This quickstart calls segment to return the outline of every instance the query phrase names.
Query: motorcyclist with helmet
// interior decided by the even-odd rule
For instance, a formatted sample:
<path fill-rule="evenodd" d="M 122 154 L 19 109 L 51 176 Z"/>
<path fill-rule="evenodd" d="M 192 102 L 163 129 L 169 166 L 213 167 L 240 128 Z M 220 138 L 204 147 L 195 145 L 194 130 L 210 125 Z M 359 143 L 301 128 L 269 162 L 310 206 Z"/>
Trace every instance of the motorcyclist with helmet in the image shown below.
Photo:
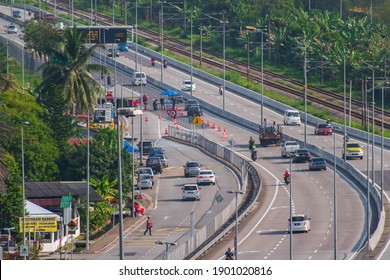
<path fill-rule="evenodd" d="M 163 63 L 164 68 L 167 68 L 168 64 L 168 62 L 166 58 L 165 60 L 164 58 Z"/>
<path fill-rule="evenodd" d="M 158 108 L 158 103 L 157 99 L 154 99 L 153 104 L 153 109 L 155 112 Z"/>
<path fill-rule="evenodd" d="M 290 174 L 291 176 L 289 169 L 286 169 L 285 173 L 284 174 L 284 180 L 286 184 L 289 184 L 291 181 Z"/>
<path fill-rule="evenodd" d="M 225 253 L 225 260 L 233 260 L 233 251 L 232 253 L 230 246 L 227 251 Z"/>
<path fill-rule="evenodd" d="M 151 59 L 151 62 L 152 66 L 155 66 L 156 59 L 157 58 L 153 56 Z"/>
<path fill-rule="evenodd" d="M 253 151 L 252 150 L 255 148 L 253 146 L 255 145 L 255 141 L 252 137 L 251 135 L 250 138 L 248 142 L 249 144 L 249 150 Z"/>
<path fill-rule="evenodd" d="M 222 95 L 223 95 L 223 87 L 221 84 L 219 87 L 219 94 Z"/>

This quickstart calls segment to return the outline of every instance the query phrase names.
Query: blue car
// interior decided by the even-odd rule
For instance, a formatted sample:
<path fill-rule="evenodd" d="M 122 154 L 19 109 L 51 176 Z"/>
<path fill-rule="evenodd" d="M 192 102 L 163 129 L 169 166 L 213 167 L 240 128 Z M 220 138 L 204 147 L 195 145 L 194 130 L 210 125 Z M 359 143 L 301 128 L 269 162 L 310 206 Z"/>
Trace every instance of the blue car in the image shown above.
<path fill-rule="evenodd" d="M 128 46 L 126 45 L 128 44 L 119 44 L 118 46 L 118 50 L 121 52 L 128 52 L 129 50 Z"/>

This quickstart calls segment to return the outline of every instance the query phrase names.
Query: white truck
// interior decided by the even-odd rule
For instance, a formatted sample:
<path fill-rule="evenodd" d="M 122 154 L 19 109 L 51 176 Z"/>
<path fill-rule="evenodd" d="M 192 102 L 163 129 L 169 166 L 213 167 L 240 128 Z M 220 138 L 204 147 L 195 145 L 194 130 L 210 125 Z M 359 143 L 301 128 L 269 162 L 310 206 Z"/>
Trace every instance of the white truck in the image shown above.
<path fill-rule="evenodd" d="M 299 149 L 300 147 L 298 143 L 299 142 L 293 141 L 285 141 L 281 148 L 281 155 L 283 158 L 290 157 L 295 153 L 295 151 Z"/>

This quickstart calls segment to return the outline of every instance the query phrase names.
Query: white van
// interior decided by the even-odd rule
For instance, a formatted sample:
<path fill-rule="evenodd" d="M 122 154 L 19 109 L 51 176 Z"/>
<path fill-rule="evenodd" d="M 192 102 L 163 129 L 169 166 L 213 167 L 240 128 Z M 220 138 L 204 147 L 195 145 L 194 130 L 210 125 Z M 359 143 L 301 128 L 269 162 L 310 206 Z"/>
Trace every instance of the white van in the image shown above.
<path fill-rule="evenodd" d="M 132 84 L 134 85 L 138 85 L 136 86 L 143 84 L 141 85 L 146 85 L 147 82 L 146 75 L 144 72 L 133 72 L 132 77 Z"/>
<path fill-rule="evenodd" d="M 284 115 L 284 124 L 287 125 L 299 125 L 300 127 L 301 123 L 300 114 L 298 110 L 285 110 Z"/>

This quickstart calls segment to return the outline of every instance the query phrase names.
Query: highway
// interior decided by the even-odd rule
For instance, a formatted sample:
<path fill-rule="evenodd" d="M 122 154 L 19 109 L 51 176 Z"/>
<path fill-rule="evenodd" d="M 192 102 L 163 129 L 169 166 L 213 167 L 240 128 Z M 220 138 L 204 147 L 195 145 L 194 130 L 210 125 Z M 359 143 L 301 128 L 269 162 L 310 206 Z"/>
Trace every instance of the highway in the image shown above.
<path fill-rule="evenodd" d="M 280 158 L 280 148 L 276 147 L 258 148 L 260 158 L 255 164 L 263 180 L 263 189 L 256 211 L 240 225 L 239 240 L 239 259 L 289 259 L 289 236 L 287 232 L 287 219 L 289 215 L 290 192 L 289 188 L 280 183 L 283 171 L 289 167 L 289 160 Z M 295 213 L 307 213 L 312 219 L 312 230 L 306 234 L 293 234 L 293 251 L 294 259 L 332 259 L 334 247 L 333 224 L 334 220 L 333 203 L 333 171 L 330 165 L 327 171 L 317 172 L 309 172 L 306 164 L 293 164 L 293 208 Z M 352 187 L 337 175 L 337 259 L 349 259 L 360 245 L 365 236 L 365 204 L 364 195 Z M 247 143 L 249 136 L 257 136 L 254 131 L 244 130 L 225 121 L 214 118 L 212 115 L 206 114 L 204 120 L 227 129 L 227 138 L 222 142 L 221 133 L 209 128 L 199 131 L 209 138 L 224 145 L 228 145 L 227 141 L 232 139 L 234 143 L 233 147 L 236 152 L 248 157 Z M 229 92 L 225 92 L 226 104 L 226 110 L 260 123 L 260 106 Z M 194 94 L 198 98 L 222 107 L 222 98 L 218 93 L 217 87 L 194 78 L 198 88 Z M 307 138 L 309 143 L 333 153 L 333 137 L 316 136 L 312 133 L 315 128 L 309 127 Z M 163 81 L 179 88 L 182 80 L 189 79 L 188 74 L 184 74 L 169 67 L 163 71 Z M 159 64 L 153 69 L 148 58 L 144 58 L 141 62 L 144 72 L 158 80 L 161 74 Z M 228 246 L 233 247 L 231 240 L 225 240 L 204 258 L 219 259 Z M 299 139 L 303 139 L 304 126 L 299 127 L 284 127 L 284 133 Z M 158 203 L 156 216 L 153 214 L 155 224 L 170 215 L 159 216 L 165 200 L 169 200 L 158 191 L 158 197 L 164 201 Z M 125 63 L 129 67 L 134 67 L 134 53 L 122 54 L 117 63 Z M 367 170 L 366 159 L 350 161 L 355 167 L 363 172 Z M 282 117 L 266 109 L 265 116 L 268 120 L 274 120 L 278 123 L 282 123 Z M 137 249 L 138 258 L 152 259 L 152 255 L 147 253 L 147 248 Z M 389 175 L 389 151 L 385 151 L 384 161 L 383 165 L 386 171 L 385 180 Z M 167 187 L 163 182 L 160 188 L 164 193 L 177 200 L 173 194 L 165 190 L 173 185 L 167 180 Z M 157 97 L 159 92 L 147 85 L 144 89 L 153 99 Z M 179 217 L 172 218 L 179 226 L 188 216 L 188 211 Z M 189 127 L 187 118 L 179 116 L 178 121 L 180 126 Z M 340 157 L 342 139 L 337 135 L 336 142 L 337 152 Z M 172 166 L 170 154 L 177 148 L 171 148 L 166 140 L 159 140 L 168 146 L 167 151 Z M 164 133 L 167 122 L 163 122 L 158 129 L 157 135 Z M 380 150 L 376 148 L 376 169 L 379 169 Z M 157 249 L 154 245 L 153 255 L 158 256 L 164 248 Z M 149 120 L 158 117 L 151 112 L 148 112 Z M 188 151 L 185 148 L 187 154 L 196 157 L 201 156 Z M 179 176 L 173 167 L 171 176 Z M 165 172 L 163 173 L 160 182 L 164 181 Z M 173 224 L 168 224 L 167 228 L 174 228 Z M 177 234 L 172 234 L 173 239 L 177 238 Z M 117 84 L 121 81 L 117 75 Z M 114 259 L 116 253 L 110 253 Z M 178 159 L 178 167 L 182 164 Z M 167 170 L 167 174 L 171 174 L 171 170 Z M 131 257 L 126 253 L 126 258 Z"/>

